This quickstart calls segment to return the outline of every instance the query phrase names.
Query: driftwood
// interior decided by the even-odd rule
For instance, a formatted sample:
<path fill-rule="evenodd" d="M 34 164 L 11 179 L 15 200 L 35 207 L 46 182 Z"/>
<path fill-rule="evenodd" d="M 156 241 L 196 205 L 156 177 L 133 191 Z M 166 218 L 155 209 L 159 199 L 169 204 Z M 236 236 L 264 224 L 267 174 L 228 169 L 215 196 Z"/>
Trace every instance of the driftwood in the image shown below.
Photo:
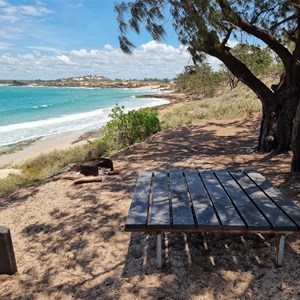
<path fill-rule="evenodd" d="M 116 170 L 110 171 L 112 170 L 107 170 L 103 172 L 105 175 L 117 175 L 121 172 Z"/>
<path fill-rule="evenodd" d="M 58 176 L 54 176 L 53 179 L 54 181 L 62 179 L 71 180 L 77 180 L 83 178 L 83 175 L 56 175 Z"/>
<path fill-rule="evenodd" d="M 81 177 L 80 179 L 76 179 L 74 182 L 75 186 L 77 184 L 89 183 L 94 182 L 100 182 L 102 181 L 102 177 L 98 176 L 87 176 L 85 177 Z"/>

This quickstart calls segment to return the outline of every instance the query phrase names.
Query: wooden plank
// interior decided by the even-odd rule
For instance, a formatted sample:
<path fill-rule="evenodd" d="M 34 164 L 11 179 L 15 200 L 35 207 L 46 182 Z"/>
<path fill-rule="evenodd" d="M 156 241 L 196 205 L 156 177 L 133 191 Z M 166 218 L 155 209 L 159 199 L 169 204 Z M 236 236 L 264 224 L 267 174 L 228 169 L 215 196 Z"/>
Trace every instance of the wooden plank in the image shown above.
<path fill-rule="evenodd" d="M 255 230 L 268 230 L 272 228 L 265 218 L 236 182 L 230 175 L 227 171 L 223 170 L 219 170 L 214 172 L 224 188 L 247 225 L 248 229 Z"/>
<path fill-rule="evenodd" d="M 244 173 L 240 171 L 230 171 L 231 174 L 243 189 L 250 198 L 260 210 L 264 215 L 275 230 L 279 230 L 290 231 L 297 230 L 297 226 L 277 207 L 274 202 L 270 200 L 258 186 Z"/>
<path fill-rule="evenodd" d="M 149 228 L 170 228 L 171 226 L 169 195 L 168 186 L 169 182 L 168 175 L 167 171 L 154 171 L 153 183 L 152 196 L 152 201 L 149 219 Z"/>
<path fill-rule="evenodd" d="M 294 223 L 296 223 L 297 227 L 300 228 L 300 207 L 296 205 L 293 201 L 288 198 L 287 195 L 274 186 L 273 187 L 272 183 L 268 180 L 261 174 L 255 171 L 250 170 L 245 172 L 259 187 L 259 188 L 263 190 L 265 194 L 287 214 L 289 218 L 293 220 Z"/>
<path fill-rule="evenodd" d="M 214 229 L 221 228 L 221 225 L 216 215 L 215 210 L 212 204 L 205 188 L 197 170 L 184 170 L 184 174 L 186 179 L 188 188 L 195 213 L 195 215 L 197 222 L 197 227 L 203 229 Z"/>
<path fill-rule="evenodd" d="M 173 226 L 175 228 L 180 228 L 184 229 L 189 228 L 194 228 L 195 224 L 192 213 L 187 191 L 187 186 L 185 180 L 183 176 L 183 170 L 173 170 L 169 172 L 170 178 L 171 204 L 172 202 Z"/>
<path fill-rule="evenodd" d="M 125 225 L 125 230 L 144 228 L 146 228 L 147 224 L 148 211 L 149 207 L 150 194 L 151 190 L 152 178 L 153 171 L 151 170 L 140 171 L 137 181 L 133 197 Z"/>
<path fill-rule="evenodd" d="M 224 229 L 233 230 L 243 230 L 247 229 L 247 227 L 239 215 L 237 211 L 231 201 L 228 197 L 226 193 L 212 171 L 200 171 L 200 175 L 209 194 L 210 198 L 213 203 L 221 222 Z"/>

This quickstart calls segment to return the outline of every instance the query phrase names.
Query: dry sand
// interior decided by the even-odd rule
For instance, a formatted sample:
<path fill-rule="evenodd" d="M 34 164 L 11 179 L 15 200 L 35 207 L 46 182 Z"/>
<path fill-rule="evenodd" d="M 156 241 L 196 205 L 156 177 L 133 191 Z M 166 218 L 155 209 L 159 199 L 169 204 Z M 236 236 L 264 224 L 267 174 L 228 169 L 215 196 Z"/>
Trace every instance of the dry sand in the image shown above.
<path fill-rule="evenodd" d="M 186 234 L 164 234 L 164 250 L 165 262 L 162 270 L 157 270 L 155 258 L 155 236 L 142 233 L 124 233 L 124 225 L 133 192 L 138 171 L 147 168 L 179 168 L 186 167 L 215 169 L 226 168 L 256 169 L 267 177 L 276 185 L 284 190 L 299 204 L 300 196 L 300 175 L 289 173 L 290 155 L 257 154 L 252 151 L 258 134 L 258 121 L 251 118 L 247 120 L 238 120 L 227 122 L 212 122 L 200 125 L 186 126 L 157 134 L 146 141 L 112 156 L 115 168 L 120 171 L 119 175 L 103 176 L 102 183 L 91 183 L 75 186 L 72 181 L 62 180 L 48 180 L 17 191 L 0 199 L 0 224 L 11 229 L 18 268 L 18 273 L 12 276 L 0 275 L 0 299 L 195 299 L 300 299 L 300 242 L 298 237 L 293 236 L 287 237 L 284 266 L 278 269 L 274 267 L 274 252 L 276 237 L 269 235 Z"/>
<path fill-rule="evenodd" d="M 65 149 L 74 145 L 78 145 L 79 143 L 73 144 L 79 137 L 86 132 L 83 130 L 79 130 L 77 131 L 73 131 L 42 138 L 29 145 L 22 150 L 14 153 L 2 155 L 0 157 L 0 166 L 13 166 L 20 163 L 30 159 L 34 158 L 43 153 L 49 152 L 53 150 L 60 150 Z"/>

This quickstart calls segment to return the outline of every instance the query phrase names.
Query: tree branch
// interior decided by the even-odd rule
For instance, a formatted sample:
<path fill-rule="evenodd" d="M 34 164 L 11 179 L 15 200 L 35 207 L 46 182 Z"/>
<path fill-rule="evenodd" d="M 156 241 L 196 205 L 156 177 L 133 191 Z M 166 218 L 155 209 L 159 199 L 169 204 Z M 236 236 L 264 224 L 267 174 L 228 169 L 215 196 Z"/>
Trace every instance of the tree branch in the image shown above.
<path fill-rule="evenodd" d="M 221 46 L 225 46 L 227 43 L 233 30 L 232 26 L 231 28 L 229 28 L 226 35 L 221 44 L 223 45 Z"/>
<path fill-rule="evenodd" d="M 250 71 L 248 67 L 238 59 L 234 56 L 227 50 L 223 48 L 216 48 L 212 50 L 208 54 L 216 57 L 221 60 L 230 71 L 241 81 L 251 89 L 252 89 L 264 105 L 273 105 L 274 92 L 270 89 Z"/>
<path fill-rule="evenodd" d="M 281 44 L 274 38 L 271 35 L 240 17 L 241 16 L 233 11 L 230 5 L 227 0 L 217 0 L 222 10 L 225 17 L 228 18 L 228 21 L 233 23 L 242 30 L 256 37 L 264 42 L 279 56 L 286 68 L 288 68 L 290 61 L 292 57 L 291 53 Z"/>
<path fill-rule="evenodd" d="M 290 16 L 289 17 L 284 19 L 270 27 L 270 30 L 274 30 L 278 27 L 286 22 L 291 21 L 289 20 L 297 19 L 297 18 L 296 14 Z"/>

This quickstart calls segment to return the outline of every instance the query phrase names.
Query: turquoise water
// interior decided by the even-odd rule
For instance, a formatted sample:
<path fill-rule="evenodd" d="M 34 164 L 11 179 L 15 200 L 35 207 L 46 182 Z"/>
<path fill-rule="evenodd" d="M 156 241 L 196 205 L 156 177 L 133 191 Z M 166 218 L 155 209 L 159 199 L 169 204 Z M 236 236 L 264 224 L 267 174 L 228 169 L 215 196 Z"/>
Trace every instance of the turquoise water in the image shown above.
<path fill-rule="evenodd" d="M 87 130 L 95 129 L 104 125 L 109 119 L 108 115 L 115 104 L 124 105 L 126 110 L 137 109 L 143 107 L 149 107 L 161 104 L 168 103 L 165 99 L 147 98 L 137 98 L 134 96 L 157 93 L 158 92 L 153 90 L 129 89 L 111 89 L 89 88 L 22 87 L 0 86 L 0 148 L 16 143 L 70 131 L 86 129 Z"/>

